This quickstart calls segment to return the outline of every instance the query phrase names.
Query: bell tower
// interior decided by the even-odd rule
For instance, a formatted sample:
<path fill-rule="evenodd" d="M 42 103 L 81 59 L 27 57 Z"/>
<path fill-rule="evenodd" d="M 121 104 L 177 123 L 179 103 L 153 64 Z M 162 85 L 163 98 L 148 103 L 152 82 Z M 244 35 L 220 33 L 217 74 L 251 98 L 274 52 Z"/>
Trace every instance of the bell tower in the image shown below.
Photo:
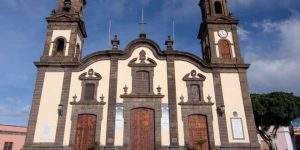
<path fill-rule="evenodd" d="M 202 14 L 202 21 L 198 36 L 201 41 L 203 58 L 207 63 L 216 64 L 244 64 L 243 58 L 241 56 L 240 52 L 238 36 L 237 31 L 238 19 L 237 21 L 229 10 L 227 0 L 201 0 L 199 4 Z"/>
<path fill-rule="evenodd" d="M 82 53 L 82 49 L 84 42 L 84 40 L 87 36 L 85 26 L 83 19 L 84 8 L 86 4 L 86 0 L 58 0 L 58 4 L 56 9 L 52 10 L 52 12 L 50 16 L 46 18 L 48 24 L 44 52 L 40 60 L 41 63 L 46 62 L 47 64 L 56 63 L 74 63 L 78 62 L 81 58 Z"/>

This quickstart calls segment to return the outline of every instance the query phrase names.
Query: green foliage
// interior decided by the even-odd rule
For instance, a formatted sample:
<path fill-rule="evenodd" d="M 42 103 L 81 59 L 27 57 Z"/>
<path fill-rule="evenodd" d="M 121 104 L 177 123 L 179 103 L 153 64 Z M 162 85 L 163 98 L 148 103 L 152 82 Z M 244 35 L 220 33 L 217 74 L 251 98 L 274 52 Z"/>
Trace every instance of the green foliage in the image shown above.
<path fill-rule="evenodd" d="M 277 92 L 272 92 L 274 93 L 264 94 L 251 94 L 251 98 L 253 107 L 254 115 L 258 133 L 259 133 L 264 140 L 271 146 L 272 140 L 275 136 L 276 138 L 277 131 L 279 127 L 285 126 L 289 126 L 292 120 L 299 116 L 300 112 L 300 98 L 293 95 L 293 93 Z M 270 130 L 271 128 L 271 132 L 270 134 Z"/>

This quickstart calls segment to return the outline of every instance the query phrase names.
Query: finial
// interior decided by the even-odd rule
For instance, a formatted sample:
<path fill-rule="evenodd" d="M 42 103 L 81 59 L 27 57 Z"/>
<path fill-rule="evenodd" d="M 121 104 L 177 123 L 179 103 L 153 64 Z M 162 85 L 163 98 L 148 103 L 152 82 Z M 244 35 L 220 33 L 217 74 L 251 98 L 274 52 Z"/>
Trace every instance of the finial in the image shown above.
<path fill-rule="evenodd" d="M 124 90 L 124 94 L 127 95 L 128 94 L 127 91 L 128 93 L 128 88 L 126 84 L 123 89 Z"/>
<path fill-rule="evenodd" d="M 146 57 L 146 53 L 143 49 L 139 54 L 140 57 L 139 57 L 141 61 L 141 63 L 145 63 Z"/>
<path fill-rule="evenodd" d="M 209 94 L 207 98 L 208 99 L 208 103 L 209 101 L 210 103 L 212 98 Z"/>
<path fill-rule="evenodd" d="M 159 85 L 157 88 L 158 95 L 161 95 L 161 89 L 162 89 Z"/>
<path fill-rule="evenodd" d="M 73 101 L 76 102 L 77 97 L 76 93 L 73 97 Z"/>
<path fill-rule="evenodd" d="M 65 0 L 64 3 L 64 7 L 62 8 L 66 11 L 69 11 L 71 8 L 72 3 L 71 0 Z"/>
<path fill-rule="evenodd" d="M 180 97 L 181 102 L 185 101 L 184 100 L 184 96 L 182 94 Z"/>
<path fill-rule="evenodd" d="M 88 72 L 89 77 L 93 76 L 94 74 L 94 70 L 93 69 L 89 69 Z"/>
<path fill-rule="evenodd" d="M 116 36 L 115 34 L 114 39 L 111 40 L 112 48 L 112 50 L 118 50 L 118 48 L 120 44 L 120 42 L 117 35 Z"/>
<path fill-rule="evenodd" d="M 139 36 L 139 38 L 146 38 L 147 37 L 146 33 L 140 33 Z"/>
<path fill-rule="evenodd" d="M 51 15 L 54 15 L 56 12 L 56 10 L 54 9 L 51 11 Z"/>
<path fill-rule="evenodd" d="M 103 102 L 105 97 L 104 97 L 103 93 L 102 96 L 100 98 L 101 102 Z"/>
<path fill-rule="evenodd" d="M 165 42 L 165 43 L 167 50 L 173 50 L 174 41 L 173 40 L 171 36 L 168 36 L 168 38 Z"/>

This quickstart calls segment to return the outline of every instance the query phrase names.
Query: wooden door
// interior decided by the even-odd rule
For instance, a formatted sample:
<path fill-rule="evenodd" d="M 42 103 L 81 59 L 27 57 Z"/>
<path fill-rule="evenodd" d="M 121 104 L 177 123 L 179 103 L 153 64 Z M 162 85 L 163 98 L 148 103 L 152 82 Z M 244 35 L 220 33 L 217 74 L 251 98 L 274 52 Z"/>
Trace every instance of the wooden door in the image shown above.
<path fill-rule="evenodd" d="M 206 116 L 198 115 L 190 115 L 188 118 L 188 135 L 189 135 L 188 139 L 189 149 L 194 150 L 209 150 L 209 143 L 208 132 L 207 121 Z"/>
<path fill-rule="evenodd" d="M 78 116 L 76 132 L 75 145 L 75 150 L 87 150 L 91 149 L 95 142 L 95 138 L 96 128 L 97 117 L 94 115 L 80 115 Z"/>
<path fill-rule="evenodd" d="M 155 148 L 155 133 L 154 124 L 155 126 L 154 119 L 154 110 L 145 108 L 137 108 L 139 109 L 135 109 L 131 110 L 130 129 L 130 149 L 133 150 L 154 150 Z"/>

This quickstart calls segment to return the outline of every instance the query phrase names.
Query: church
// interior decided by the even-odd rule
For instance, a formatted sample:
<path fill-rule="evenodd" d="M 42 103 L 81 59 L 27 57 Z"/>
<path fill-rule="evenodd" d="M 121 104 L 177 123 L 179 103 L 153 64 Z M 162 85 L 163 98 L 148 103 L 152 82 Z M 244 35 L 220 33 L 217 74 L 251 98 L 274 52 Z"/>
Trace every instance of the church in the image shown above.
<path fill-rule="evenodd" d="M 35 64 L 37 68 L 37 76 L 30 114 L 24 150 L 94 150 L 98 149 L 109 150 L 229 150 L 251 149 L 255 150 L 259 148 L 247 80 L 247 70 L 250 65 L 245 63 L 241 55 L 237 31 L 238 22 L 229 10 L 227 0 L 200 0 L 199 4 L 203 20 L 199 28 L 198 39 L 203 58 L 184 51 L 179 51 L 174 48 L 174 42 L 172 37 L 166 37 L 165 47 L 161 47 L 154 41 L 148 38 L 146 33 L 142 32 L 123 49 L 119 48 L 120 41 L 116 35 L 111 41 L 111 49 L 82 56 L 84 41 L 87 36 L 83 14 L 88 1 L 84 0 L 58 0 L 57 8 L 46 19 L 48 23 L 44 49 L 40 58 Z"/>

